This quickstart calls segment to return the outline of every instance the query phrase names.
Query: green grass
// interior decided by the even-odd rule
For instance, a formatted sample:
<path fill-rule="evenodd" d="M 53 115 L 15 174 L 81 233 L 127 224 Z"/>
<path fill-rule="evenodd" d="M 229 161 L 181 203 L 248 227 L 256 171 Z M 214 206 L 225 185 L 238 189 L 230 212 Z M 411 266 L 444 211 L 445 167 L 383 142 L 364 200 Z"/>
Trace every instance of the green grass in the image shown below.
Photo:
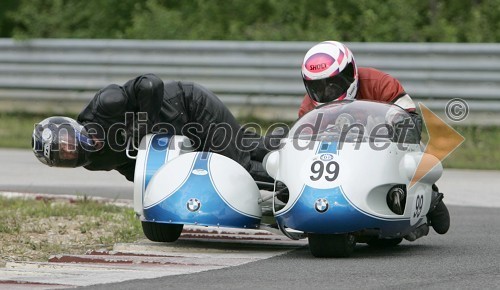
<path fill-rule="evenodd" d="M 110 204 L 101 203 L 87 198 L 82 198 L 75 202 L 61 201 L 47 199 L 39 200 L 16 198 L 6 198 L 0 197 L 0 238 L 2 245 L 0 249 L 0 261 L 6 261 L 35 260 L 46 261 L 50 255 L 65 253 L 66 254 L 83 254 L 86 250 L 103 248 L 110 249 L 115 242 L 133 242 L 144 237 L 140 222 L 131 208 L 121 207 Z"/>
<path fill-rule="evenodd" d="M 454 127 L 461 135 L 465 137 L 465 141 L 447 158 L 444 160 L 443 165 L 448 168 L 481 169 L 489 169 L 500 170 L 500 128 L 493 126 L 470 126 L 466 127 Z"/>
<path fill-rule="evenodd" d="M 30 113 L 8 112 L 0 112 L 0 148 L 22 148 L 27 149 L 31 148 L 31 137 L 33 130 L 35 124 L 50 116 L 46 114 Z"/>
<path fill-rule="evenodd" d="M 454 128 L 465 137 L 465 142 L 444 161 L 444 166 L 448 168 L 490 169 L 500 170 L 500 128 L 493 126 L 471 126 L 465 127 L 458 126 Z M 0 148 L 17 148 L 30 149 L 31 143 L 31 136 L 34 124 L 49 116 L 48 115 L 28 113 L 4 112 L 0 112 Z M 257 123 L 265 130 L 274 123 L 270 121 L 265 121 L 247 117 L 239 120 L 240 123 Z M 288 125 L 292 122 L 286 122 Z"/>

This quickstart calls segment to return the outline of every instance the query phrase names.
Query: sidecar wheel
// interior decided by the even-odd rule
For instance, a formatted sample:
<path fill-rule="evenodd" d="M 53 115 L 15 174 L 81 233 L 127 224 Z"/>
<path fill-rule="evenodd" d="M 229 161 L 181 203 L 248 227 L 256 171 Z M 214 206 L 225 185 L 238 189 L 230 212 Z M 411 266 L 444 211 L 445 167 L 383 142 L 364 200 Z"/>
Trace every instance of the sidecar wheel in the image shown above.
<path fill-rule="evenodd" d="M 398 245 L 402 242 L 403 238 L 383 239 L 374 238 L 369 241 L 366 243 L 370 246 L 380 248 L 385 248 L 394 247 Z"/>
<path fill-rule="evenodd" d="M 355 237 L 350 234 L 317 234 L 309 233 L 308 235 L 310 252 L 313 256 L 318 257 L 328 258 L 333 257 L 346 257 L 350 256 L 354 249 L 356 242 Z"/>
<path fill-rule="evenodd" d="M 142 221 L 142 225 L 143 231 L 146 237 L 150 240 L 156 242 L 172 242 L 176 241 L 179 237 L 181 233 L 183 228 L 183 224 L 171 224 L 157 223 Z"/>

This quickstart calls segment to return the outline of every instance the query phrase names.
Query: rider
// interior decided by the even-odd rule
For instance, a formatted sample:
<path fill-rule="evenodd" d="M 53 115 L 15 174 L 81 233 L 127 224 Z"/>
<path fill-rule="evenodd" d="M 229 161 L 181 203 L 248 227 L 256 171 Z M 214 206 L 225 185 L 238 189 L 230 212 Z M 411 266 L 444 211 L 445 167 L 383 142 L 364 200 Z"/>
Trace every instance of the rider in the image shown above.
<path fill-rule="evenodd" d="M 165 83 L 154 74 L 144 74 L 128 81 L 122 86 L 111 84 L 100 90 L 78 116 L 77 121 L 66 117 L 50 117 L 37 124 L 33 132 L 32 143 L 35 155 L 45 165 L 60 167 L 75 167 L 82 166 L 89 170 L 117 170 L 129 180 L 133 182 L 136 160 L 126 157 L 127 140 L 132 136 L 139 141 L 146 133 L 157 132 L 167 132 L 173 134 L 189 136 L 195 150 L 216 152 L 234 160 L 243 166 L 258 181 L 272 181 L 262 167 L 261 160 L 251 160 L 254 155 L 248 143 L 242 144 L 243 135 L 248 136 L 227 108 L 214 93 L 195 83 L 174 81 Z M 253 142 L 260 138 L 252 138 Z"/>
<path fill-rule="evenodd" d="M 416 111 L 416 107 L 410 96 L 405 92 L 399 81 L 388 74 L 373 68 L 357 67 L 352 52 L 342 43 L 335 41 L 324 41 L 312 47 L 305 55 L 302 66 L 302 76 L 307 94 L 305 95 L 298 113 L 299 117 L 322 104 L 336 100 L 373 100 L 395 104 L 408 111 L 417 127 L 413 131 L 420 136 L 422 123 L 421 119 Z M 431 225 L 437 233 L 444 234 L 448 231 L 450 224 L 449 213 L 436 186 L 433 184 L 433 189 L 440 200 L 431 212 L 427 214 Z"/>

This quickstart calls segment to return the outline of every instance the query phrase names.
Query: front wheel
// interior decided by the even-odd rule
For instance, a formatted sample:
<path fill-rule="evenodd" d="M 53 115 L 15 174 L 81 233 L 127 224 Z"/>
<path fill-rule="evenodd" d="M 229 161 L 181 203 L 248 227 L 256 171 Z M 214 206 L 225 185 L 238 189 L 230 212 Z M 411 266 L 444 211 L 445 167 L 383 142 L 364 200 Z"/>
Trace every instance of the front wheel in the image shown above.
<path fill-rule="evenodd" d="M 145 221 L 141 221 L 142 225 L 143 231 L 146 237 L 150 240 L 156 242 L 172 242 L 176 241 L 179 237 L 181 233 L 183 228 L 183 224 L 171 224 L 157 223 Z"/>
<path fill-rule="evenodd" d="M 355 237 L 350 234 L 318 234 L 308 233 L 309 247 L 312 255 L 316 257 L 330 258 L 331 257 L 347 257 L 351 255 L 354 249 L 356 242 Z"/>

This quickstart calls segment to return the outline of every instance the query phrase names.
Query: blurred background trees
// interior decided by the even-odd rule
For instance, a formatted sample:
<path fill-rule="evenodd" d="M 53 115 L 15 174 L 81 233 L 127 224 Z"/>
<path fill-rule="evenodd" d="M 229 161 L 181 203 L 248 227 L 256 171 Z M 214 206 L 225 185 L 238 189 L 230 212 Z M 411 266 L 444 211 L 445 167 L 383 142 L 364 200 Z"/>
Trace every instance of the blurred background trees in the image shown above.
<path fill-rule="evenodd" d="M 213 40 L 241 40 L 318 41 L 328 39 L 335 39 L 344 41 L 380 42 L 500 42 L 500 0 L 388 0 L 384 1 L 364 0 L 296 0 L 292 1 L 272 0 L 150 0 L 143 1 L 121 0 L 0 0 L 0 37 L 29 38 L 100 38 Z"/>

